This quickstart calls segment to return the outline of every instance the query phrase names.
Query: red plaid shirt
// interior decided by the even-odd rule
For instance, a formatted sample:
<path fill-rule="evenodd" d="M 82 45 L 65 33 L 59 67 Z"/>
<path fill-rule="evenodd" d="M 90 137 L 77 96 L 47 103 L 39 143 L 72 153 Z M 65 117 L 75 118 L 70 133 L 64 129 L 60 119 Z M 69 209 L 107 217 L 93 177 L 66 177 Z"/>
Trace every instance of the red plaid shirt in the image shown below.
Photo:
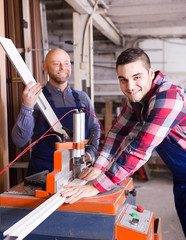
<path fill-rule="evenodd" d="M 128 101 L 115 121 L 105 140 L 94 166 L 104 171 L 93 181 L 96 188 L 101 192 L 109 191 L 117 185 L 121 184 L 125 179 L 131 175 L 143 165 L 150 157 L 154 149 L 166 138 L 171 138 L 186 151 L 186 93 L 181 87 L 166 80 L 161 72 L 156 72 L 156 76 L 153 82 L 151 89 L 141 105 L 141 103 L 133 103 Z M 136 133 L 135 127 L 139 128 L 137 135 L 133 139 L 127 146 L 124 143 L 129 133 Z M 113 164 L 108 168 L 109 163 Z"/>

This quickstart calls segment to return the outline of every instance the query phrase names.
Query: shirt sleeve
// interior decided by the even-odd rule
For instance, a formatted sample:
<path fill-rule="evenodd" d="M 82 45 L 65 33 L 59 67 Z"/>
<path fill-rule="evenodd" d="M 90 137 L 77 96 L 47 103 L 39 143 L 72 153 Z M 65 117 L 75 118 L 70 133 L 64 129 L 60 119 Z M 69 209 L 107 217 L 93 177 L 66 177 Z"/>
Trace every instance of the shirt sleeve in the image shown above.
<path fill-rule="evenodd" d="M 95 163 L 94 166 L 102 170 L 109 164 L 119 151 L 122 146 L 128 135 L 134 128 L 138 122 L 137 118 L 129 102 L 127 102 L 123 108 L 120 114 L 115 121 L 111 129 L 107 135 L 99 153 L 98 154 L 98 158 Z"/>
<path fill-rule="evenodd" d="M 101 173 L 93 182 L 95 186 L 99 191 L 104 192 L 110 190 L 117 185 L 121 184 L 125 179 L 131 175 L 143 165 L 150 157 L 152 152 L 163 140 L 169 133 L 185 116 L 185 109 L 184 102 L 182 96 L 176 91 L 173 90 L 161 92 L 152 97 L 149 103 L 146 117 L 141 128 L 136 136 L 133 140 L 121 153 L 113 162 L 110 168 Z M 97 160 L 95 165 L 96 167 L 105 166 L 103 159 L 104 157 L 106 162 L 109 158 L 110 151 L 107 150 L 107 154 L 102 150 L 101 155 Z M 111 134 L 115 128 L 114 126 L 107 138 L 105 144 L 112 150 L 111 144 L 114 144 L 117 149 L 118 143 L 116 145 L 114 140 L 118 138 L 119 130 L 114 136 L 111 140 Z M 120 120 L 120 127 L 126 122 L 121 120 Z M 103 150 L 106 149 L 104 145 Z"/>
<path fill-rule="evenodd" d="M 24 146 L 30 139 L 32 137 L 34 128 L 35 122 L 33 114 L 34 111 L 33 108 L 29 108 L 22 104 L 22 106 L 16 122 L 12 130 L 12 139 L 14 143 L 15 144 L 20 147 Z"/>

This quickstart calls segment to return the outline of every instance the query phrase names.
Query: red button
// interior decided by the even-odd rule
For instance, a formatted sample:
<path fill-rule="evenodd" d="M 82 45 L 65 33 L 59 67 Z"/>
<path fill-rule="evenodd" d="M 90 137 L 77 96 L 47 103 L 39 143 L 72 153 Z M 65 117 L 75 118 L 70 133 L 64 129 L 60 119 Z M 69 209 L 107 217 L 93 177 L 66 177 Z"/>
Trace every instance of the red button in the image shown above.
<path fill-rule="evenodd" d="M 137 210 L 138 212 L 142 212 L 146 209 L 142 206 L 137 206 Z"/>

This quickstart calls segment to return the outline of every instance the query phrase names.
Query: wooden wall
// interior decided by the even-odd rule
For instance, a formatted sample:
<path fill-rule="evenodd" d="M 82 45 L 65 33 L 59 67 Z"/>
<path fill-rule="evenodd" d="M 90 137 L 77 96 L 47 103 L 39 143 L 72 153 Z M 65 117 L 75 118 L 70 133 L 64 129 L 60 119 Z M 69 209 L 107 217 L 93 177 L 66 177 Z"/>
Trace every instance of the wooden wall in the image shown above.
<path fill-rule="evenodd" d="M 44 82 L 42 66 L 43 62 L 42 39 L 41 35 L 40 14 L 40 0 L 0 0 L 0 23 L 1 21 L 0 35 L 11 39 L 19 51 L 22 57 L 32 69 L 30 69 L 35 79 L 43 84 Z M 19 113 L 22 101 L 22 94 L 24 87 L 22 81 L 9 60 L 5 57 L 4 50 L 0 47 L 0 56 L 1 61 L 0 68 L 0 81 L 1 79 L 0 92 L 1 96 L 0 105 L 1 114 L 0 121 L 0 171 L 19 154 L 26 146 L 23 148 L 19 148 L 14 145 L 11 138 L 11 132 Z M 14 185 L 22 181 L 26 173 L 25 164 L 23 163 L 28 163 L 30 155 L 27 153 L 17 161 L 13 168 L 8 169 L 7 171 L 0 176 L 0 192 L 1 192 Z M 10 176 L 8 175 L 10 170 Z"/>

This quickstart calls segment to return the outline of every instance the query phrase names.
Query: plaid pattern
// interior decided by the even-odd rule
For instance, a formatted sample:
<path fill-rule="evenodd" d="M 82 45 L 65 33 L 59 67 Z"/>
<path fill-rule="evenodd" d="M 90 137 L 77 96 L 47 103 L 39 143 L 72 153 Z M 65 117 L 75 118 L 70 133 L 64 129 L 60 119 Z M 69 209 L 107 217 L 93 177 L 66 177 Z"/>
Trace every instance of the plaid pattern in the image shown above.
<path fill-rule="evenodd" d="M 177 144 L 180 145 L 186 152 L 186 92 L 179 86 L 167 81 L 161 72 L 156 72 L 156 76 L 154 80 L 150 91 L 142 103 L 133 103 L 128 101 L 115 121 L 105 140 L 94 166 L 99 168 L 104 171 L 93 182 L 97 189 L 102 192 L 108 191 L 117 185 L 121 184 L 125 179 L 131 175 L 143 165 L 150 157 L 153 151 L 165 138 L 169 138 Z M 135 127 L 140 128 L 137 134 L 127 146 L 123 147 L 127 135 L 134 132 Z M 104 170 L 108 163 L 112 163 L 111 167 Z"/>

